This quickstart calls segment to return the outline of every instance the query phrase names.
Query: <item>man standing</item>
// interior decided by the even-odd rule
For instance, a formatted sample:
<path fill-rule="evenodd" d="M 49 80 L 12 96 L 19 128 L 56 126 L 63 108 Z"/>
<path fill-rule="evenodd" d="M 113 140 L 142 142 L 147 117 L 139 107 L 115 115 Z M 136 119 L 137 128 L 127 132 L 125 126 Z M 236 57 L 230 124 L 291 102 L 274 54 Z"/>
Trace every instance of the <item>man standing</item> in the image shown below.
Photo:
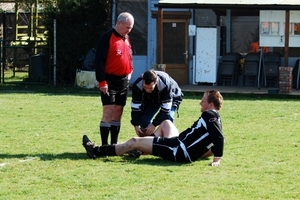
<path fill-rule="evenodd" d="M 95 68 L 96 78 L 99 84 L 99 88 L 101 92 L 101 98 L 103 109 L 102 118 L 100 122 L 100 134 L 102 145 L 108 144 L 108 140 L 109 132 L 111 135 L 111 144 L 116 144 L 118 141 L 118 137 L 121 125 L 121 118 L 123 113 L 123 109 L 126 103 L 128 93 L 130 77 L 133 71 L 132 60 L 132 51 L 128 34 L 129 34 L 133 27 L 134 23 L 134 18 L 129 12 L 123 12 L 118 17 L 115 27 L 101 35 L 100 39 L 97 45 L 95 59 Z"/>
<path fill-rule="evenodd" d="M 97 146 L 91 142 L 86 135 L 83 136 L 82 143 L 89 157 L 94 159 L 103 156 L 111 156 L 122 155 L 133 150 L 137 150 L 160 157 L 166 160 L 177 162 L 191 162 L 195 161 L 199 158 L 205 158 L 213 155 L 214 157 L 209 166 L 219 166 L 223 155 L 224 143 L 224 137 L 222 131 L 222 125 L 219 113 L 223 103 L 223 98 L 219 91 L 213 90 L 205 92 L 200 103 L 202 115 L 188 128 L 179 134 L 177 129 L 173 123 L 169 120 L 164 120 L 154 133 L 154 136 L 138 137 L 134 137 L 123 143 L 113 145 Z"/>
<path fill-rule="evenodd" d="M 164 120 L 169 119 L 172 123 L 174 120 L 174 115 L 176 110 L 179 106 L 182 101 L 183 95 L 180 88 L 175 80 L 170 77 L 167 73 L 161 71 L 147 70 L 134 82 L 132 88 L 131 119 L 131 123 L 134 127 L 137 135 L 140 136 L 148 136 L 152 134 L 157 126 L 161 124 Z"/>

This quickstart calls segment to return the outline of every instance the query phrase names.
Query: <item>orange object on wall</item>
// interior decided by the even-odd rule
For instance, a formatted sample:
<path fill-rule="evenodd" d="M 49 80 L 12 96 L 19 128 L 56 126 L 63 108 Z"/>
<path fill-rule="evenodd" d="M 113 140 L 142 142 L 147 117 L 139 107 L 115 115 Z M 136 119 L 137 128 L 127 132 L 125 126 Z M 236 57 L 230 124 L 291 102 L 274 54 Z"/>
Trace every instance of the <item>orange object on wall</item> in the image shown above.
<path fill-rule="evenodd" d="M 257 41 L 252 43 L 251 43 L 250 47 L 249 52 L 259 52 L 260 51 L 259 42 Z M 269 48 L 267 47 L 262 47 L 262 48 L 265 53 L 268 52 L 269 52 Z"/>

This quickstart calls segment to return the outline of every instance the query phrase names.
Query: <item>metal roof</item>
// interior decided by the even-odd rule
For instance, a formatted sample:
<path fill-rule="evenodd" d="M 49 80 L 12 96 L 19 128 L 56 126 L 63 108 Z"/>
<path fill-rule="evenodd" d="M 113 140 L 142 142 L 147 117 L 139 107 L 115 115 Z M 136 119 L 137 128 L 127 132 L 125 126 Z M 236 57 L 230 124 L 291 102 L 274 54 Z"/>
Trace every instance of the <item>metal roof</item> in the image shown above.
<path fill-rule="evenodd" d="M 158 0 L 158 4 L 154 5 L 157 7 L 166 8 L 251 8 L 261 9 L 284 10 L 300 10 L 300 0 L 246 0 Z"/>

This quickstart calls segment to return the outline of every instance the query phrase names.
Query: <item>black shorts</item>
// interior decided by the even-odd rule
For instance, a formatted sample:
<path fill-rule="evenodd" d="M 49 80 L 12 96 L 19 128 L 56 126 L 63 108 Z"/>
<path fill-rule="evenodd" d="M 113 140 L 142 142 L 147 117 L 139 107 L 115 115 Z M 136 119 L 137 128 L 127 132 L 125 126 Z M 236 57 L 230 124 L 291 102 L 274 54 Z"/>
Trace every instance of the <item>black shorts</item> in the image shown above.
<path fill-rule="evenodd" d="M 185 158 L 185 157 L 182 150 L 180 146 L 180 142 L 178 138 L 178 137 L 167 138 L 159 137 L 154 137 L 153 144 L 153 148 L 152 153 L 154 156 L 158 156 L 166 160 L 169 160 L 175 162 L 188 162 Z"/>
<path fill-rule="evenodd" d="M 101 97 L 102 105 L 116 105 L 125 106 L 126 104 L 129 88 L 129 83 L 128 76 L 119 76 L 106 74 L 106 81 L 108 85 L 108 94 L 105 94 L 101 92 Z"/>

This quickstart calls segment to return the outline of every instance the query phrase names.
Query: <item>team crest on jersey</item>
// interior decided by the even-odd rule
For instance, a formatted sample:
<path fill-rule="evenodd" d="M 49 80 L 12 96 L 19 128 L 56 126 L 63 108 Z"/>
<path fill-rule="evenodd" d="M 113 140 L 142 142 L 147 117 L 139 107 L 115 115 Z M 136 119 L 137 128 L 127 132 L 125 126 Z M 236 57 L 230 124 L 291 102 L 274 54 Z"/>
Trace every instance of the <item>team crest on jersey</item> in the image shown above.
<path fill-rule="evenodd" d="M 215 116 L 214 118 L 210 118 L 209 121 L 210 122 L 214 122 L 218 120 Z"/>
<path fill-rule="evenodd" d="M 117 56 L 121 56 L 122 54 L 122 52 L 119 48 L 117 51 Z"/>

